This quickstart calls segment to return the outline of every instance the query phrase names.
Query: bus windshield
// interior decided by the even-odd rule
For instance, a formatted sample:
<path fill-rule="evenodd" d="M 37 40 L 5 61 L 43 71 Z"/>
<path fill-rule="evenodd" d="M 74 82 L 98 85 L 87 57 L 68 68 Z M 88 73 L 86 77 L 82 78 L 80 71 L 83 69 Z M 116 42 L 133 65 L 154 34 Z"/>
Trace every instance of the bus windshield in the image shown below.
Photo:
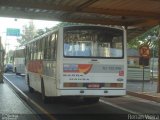
<path fill-rule="evenodd" d="M 90 27 L 81 26 L 77 27 L 72 27 L 64 28 L 64 37 L 63 35 L 64 41 L 64 57 L 85 57 L 104 58 L 123 58 L 123 31 L 118 29 L 103 27 Z"/>

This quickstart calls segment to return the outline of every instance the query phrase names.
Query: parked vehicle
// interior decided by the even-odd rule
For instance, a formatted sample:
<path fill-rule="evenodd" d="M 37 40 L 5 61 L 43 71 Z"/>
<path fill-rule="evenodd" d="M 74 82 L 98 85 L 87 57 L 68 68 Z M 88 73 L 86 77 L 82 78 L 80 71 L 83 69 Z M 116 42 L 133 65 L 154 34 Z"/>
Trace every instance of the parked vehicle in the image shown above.
<path fill-rule="evenodd" d="M 5 73 L 8 72 L 13 72 L 13 65 L 9 63 L 10 64 L 6 64 L 4 67 L 4 71 Z"/>
<path fill-rule="evenodd" d="M 25 72 L 25 47 L 23 46 L 19 48 L 17 48 L 14 52 L 14 69 L 13 70 L 16 74 L 17 75 L 22 75 L 23 74 L 24 76 Z"/>

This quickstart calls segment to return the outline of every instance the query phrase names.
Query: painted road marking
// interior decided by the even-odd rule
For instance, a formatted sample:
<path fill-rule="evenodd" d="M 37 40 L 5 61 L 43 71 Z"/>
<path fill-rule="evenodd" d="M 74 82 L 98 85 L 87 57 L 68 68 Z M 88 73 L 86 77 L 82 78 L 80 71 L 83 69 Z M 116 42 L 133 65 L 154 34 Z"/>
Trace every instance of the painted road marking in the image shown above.
<path fill-rule="evenodd" d="M 137 112 L 124 108 L 119 106 L 115 104 L 111 103 L 107 101 L 105 101 L 101 99 L 100 98 L 100 102 L 102 102 L 103 103 L 111 106 L 119 109 L 133 114 L 142 114 Z"/>

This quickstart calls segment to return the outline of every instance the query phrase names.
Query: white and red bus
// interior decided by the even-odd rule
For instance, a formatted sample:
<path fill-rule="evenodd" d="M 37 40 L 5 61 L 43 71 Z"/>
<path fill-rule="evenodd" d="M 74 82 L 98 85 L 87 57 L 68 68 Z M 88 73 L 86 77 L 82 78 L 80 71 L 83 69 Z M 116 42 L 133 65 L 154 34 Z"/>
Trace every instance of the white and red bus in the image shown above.
<path fill-rule="evenodd" d="M 14 63 L 13 61 L 14 66 L 13 73 L 14 71 L 17 75 L 21 75 L 19 74 L 24 75 L 25 75 L 25 55 L 26 57 L 25 52 L 25 46 L 21 46 L 23 47 L 20 47 L 15 50 L 14 51 L 14 56 L 13 54 Z"/>
<path fill-rule="evenodd" d="M 86 101 L 98 102 L 100 97 L 105 96 L 121 96 L 126 94 L 126 80 L 127 70 L 126 47 L 126 33 L 124 29 L 115 28 L 99 26 L 93 26 L 89 25 L 87 26 L 74 26 L 62 27 L 55 30 L 30 41 L 30 42 L 26 44 L 26 48 L 27 54 L 26 53 L 27 67 L 27 81 L 30 91 L 36 90 L 42 94 L 42 99 L 45 101 L 47 97 L 62 96 L 78 96 L 82 98 Z"/>

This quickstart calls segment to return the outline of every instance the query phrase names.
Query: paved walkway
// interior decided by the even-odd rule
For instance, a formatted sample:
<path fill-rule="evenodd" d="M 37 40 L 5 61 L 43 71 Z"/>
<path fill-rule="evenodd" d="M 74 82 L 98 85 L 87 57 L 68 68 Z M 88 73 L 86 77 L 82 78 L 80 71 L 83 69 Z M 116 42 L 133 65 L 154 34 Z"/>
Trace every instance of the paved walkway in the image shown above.
<path fill-rule="evenodd" d="M 153 101 L 158 102 L 160 103 L 160 93 L 156 93 L 142 92 L 134 92 L 128 91 L 127 94 L 133 96 L 145 99 Z"/>
<path fill-rule="evenodd" d="M 1 83 L 0 86 L 0 114 L 1 112 L 0 116 L 0 120 L 38 120 L 38 118 L 35 113 L 31 110 L 31 108 L 24 103 L 14 92 L 6 83 Z"/>
<path fill-rule="evenodd" d="M 127 81 L 127 91 L 138 92 L 145 92 L 156 93 L 157 91 L 157 82 L 155 81 L 144 81 L 146 82 L 140 81 Z"/>
<path fill-rule="evenodd" d="M 160 93 L 157 93 L 157 82 L 155 81 L 141 82 L 143 81 L 136 82 L 138 81 L 128 81 L 127 84 L 127 94 L 133 96 L 149 100 L 157 102 L 160 102 Z"/>

